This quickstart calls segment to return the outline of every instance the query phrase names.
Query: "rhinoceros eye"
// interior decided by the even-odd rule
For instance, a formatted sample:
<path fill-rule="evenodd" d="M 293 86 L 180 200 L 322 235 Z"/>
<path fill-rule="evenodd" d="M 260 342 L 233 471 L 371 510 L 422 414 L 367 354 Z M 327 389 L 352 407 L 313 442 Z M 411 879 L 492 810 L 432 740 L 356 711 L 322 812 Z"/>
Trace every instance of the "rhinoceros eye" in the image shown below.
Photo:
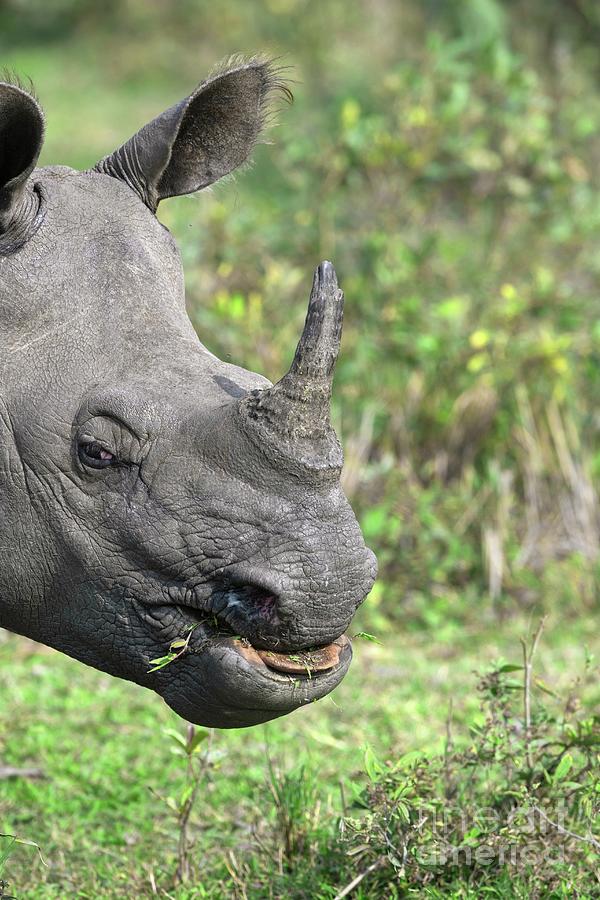
<path fill-rule="evenodd" d="M 92 468 L 101 469 L 114 465 L 117 461 L 116 456 L 109 451 L 97 442 L 83 442 L 78 445 L 78 450 L 80 461 L 85 465 Z"/>

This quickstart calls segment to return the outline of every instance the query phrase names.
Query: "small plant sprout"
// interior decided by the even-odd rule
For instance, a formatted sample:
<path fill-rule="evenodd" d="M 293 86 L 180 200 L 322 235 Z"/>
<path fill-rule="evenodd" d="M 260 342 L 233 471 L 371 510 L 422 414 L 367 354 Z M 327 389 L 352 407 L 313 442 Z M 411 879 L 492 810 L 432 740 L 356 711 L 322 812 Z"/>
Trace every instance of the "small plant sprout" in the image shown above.
<path fill-rule="evenodd" d="M 12 834 L 0 833 L 0 878 L 4 873 L 6 864 L 9 858 L 18 845 L 29 846 L 36 849 L 40 860 L 43 865 L 47 866 L 40 847 L 35 841 L 24 839 Z M 0 879 L 0 898 L 7 896 L 3 894 L 3 889 L 8 883 Z"/>
<path fill-rule="evenodd" d="M 189 724 L 183 734 L 173 729 L 166 729 L 163 734 L 172 741 L 171 752 L 184 761 L 185 769 L 184 787 L 178 796 L 162 796 L 150 787 L 151 792 L 161 800 L 176 817 L 177 835 L 177 865 L 175 875 L 175 883 L 180 884 L 189 882 L 194 873 L 191 860 L 192 842 L 189 835 L 190 820 L 201 784 L 205 781 L 209 769 L 216 759 L 211 752 L 214 730 Z"/>

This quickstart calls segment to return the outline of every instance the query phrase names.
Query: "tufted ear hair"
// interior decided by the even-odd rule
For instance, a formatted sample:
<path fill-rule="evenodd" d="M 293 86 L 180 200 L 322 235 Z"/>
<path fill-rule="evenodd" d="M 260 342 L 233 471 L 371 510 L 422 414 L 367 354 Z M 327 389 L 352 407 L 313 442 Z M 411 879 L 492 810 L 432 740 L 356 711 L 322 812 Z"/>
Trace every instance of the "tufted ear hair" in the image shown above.
<path fill-rule="evenodd" d="M 27 185 L 28 179 L 36 164 L 42 147 L 44 134 L 44 119 L 42 111 L 36 100 L 20 86 L 7 82 L 0 82 L 0 236 L 14 232 L 25 233 L 39 206 Z"/>
<path fill-rule="evenodd" d="M 289 99 L 292 95 L 279 78 L 280 73 L 267 60 L 256 58 L 228 64 L 214 73 L 189 96 L 154 119 L 117 150 L 99 162 L 94 169 L 122 180 L 137 193 L 154 213 L 159 202 L 165 198 L 196 192 L 228 174 L 247 161 L 264 125 L 268 110 L 268 100 L 273 91 L 280 89 Z"/>

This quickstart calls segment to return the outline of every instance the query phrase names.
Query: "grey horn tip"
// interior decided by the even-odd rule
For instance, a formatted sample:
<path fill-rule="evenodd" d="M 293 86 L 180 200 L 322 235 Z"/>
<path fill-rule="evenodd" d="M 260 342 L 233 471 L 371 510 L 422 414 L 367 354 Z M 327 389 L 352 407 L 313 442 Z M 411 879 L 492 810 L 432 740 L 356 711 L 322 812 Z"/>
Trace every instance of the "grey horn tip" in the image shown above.
<path fill-rule="evenodd" d="M 316 273 L 318 281 L 322 284 L 330 284 L 337 287 L 337 278 L 335 269 L 333 265 L 330 261 L 326 260 L 321 262 L 317 269 Z"/>

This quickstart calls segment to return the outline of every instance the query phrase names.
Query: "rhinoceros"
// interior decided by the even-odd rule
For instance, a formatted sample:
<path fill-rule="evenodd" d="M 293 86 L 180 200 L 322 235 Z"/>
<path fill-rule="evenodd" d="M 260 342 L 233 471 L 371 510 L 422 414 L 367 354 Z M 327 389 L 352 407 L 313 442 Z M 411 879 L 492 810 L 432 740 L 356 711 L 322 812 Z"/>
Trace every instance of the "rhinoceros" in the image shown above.
<path fill-rule="evenodd" d="M 264 377 L 216 358 L 199 340 L 186 313 L 181 259 L 173 237 L 155 216 L 160 200 L 199 191 L 245 163 L 261 133 L 281 77 L 270 61 L 254 57 L 219 68 L 184 99 L 147 124 L 117 150 L 83 173 L 64 166 L 36 167 L 44 136 L 44 116 L 34 93 L 11 77 L 0 84 L 0 626 L 59 650 L 95 668 L 152 689 L 189 722 L 218 727 L 246 727 L 280 716 L 328 694 L 344 677 L 352 656 L 346 628 L 374 582 L 376 565 L 340 485 L 342 453 L 330 421 L 332 378 L 340 341 L 343 299 L 332 264 L 324 261 L 315 272 L 305 326 L 289 371 L 274 385 Z"/>

